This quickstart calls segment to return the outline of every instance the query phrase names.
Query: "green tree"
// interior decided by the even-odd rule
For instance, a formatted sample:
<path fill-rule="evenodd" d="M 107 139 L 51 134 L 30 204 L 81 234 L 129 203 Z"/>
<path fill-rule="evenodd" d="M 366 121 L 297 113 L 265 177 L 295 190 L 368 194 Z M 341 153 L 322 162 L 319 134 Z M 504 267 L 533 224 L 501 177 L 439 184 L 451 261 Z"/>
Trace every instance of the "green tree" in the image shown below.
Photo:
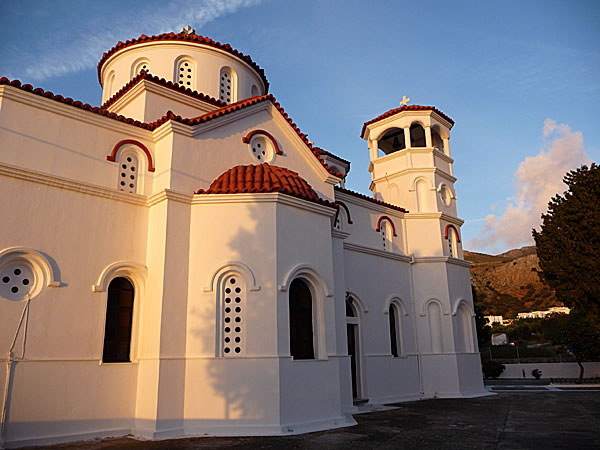
<path fill-rule="evenodd" d="M 581 383 L 583 378 L 584 371 L 584 367 L 582 363 L 585 360 L 595 360 L 600 358 L 600 327 L 597 321 L 578 311 L 572 311 L 567 320 L 560 323 L 552 330 L 552 339 L 554 344 L 569 350 L 573 353 L 580 368 L 579 377 L 577 383 Z"/>
<path fill-rule="evenodd" d="M 548 205 L 548 212 L 542 215 L 541 231 L 532 230 L 541 269 L 540 276 L 548 285 L 555 289 L 558 299 L 570 307 L 596 315 L 600 315 L 600 167 L 593 162 L 590 168 L 585 165 L 578 169 L 567 173 L 563 180 L 568 187 L 567 191 L 552 198 Z"/>

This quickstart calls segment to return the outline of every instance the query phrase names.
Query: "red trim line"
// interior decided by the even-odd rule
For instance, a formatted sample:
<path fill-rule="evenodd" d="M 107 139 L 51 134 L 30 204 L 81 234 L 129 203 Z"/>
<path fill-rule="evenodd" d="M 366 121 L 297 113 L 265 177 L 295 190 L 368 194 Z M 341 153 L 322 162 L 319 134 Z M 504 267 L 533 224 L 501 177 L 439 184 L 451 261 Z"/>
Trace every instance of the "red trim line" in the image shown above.
<path fill-rule="evenodd" d="M 264 70 L 253 61 L 250 56 L 244 54 L 233 48 L 228 44 L 223 44 L 206 37 L 198 35 L 189 35 L 182 33 L 175 34 L 171 32 L 158 35 L 147 36 L 143 35 L 137 38 L 123 42 L 119 41 L 113 48 L 104 53 L 97 66 L 98 79 L 101 86 L 102 84 L 101 74 L 104 63 L 114 54 L 121 50 L 134 45 L 152 42 L 163 41 L 183 41 L 183 43 L 200 44 L 219 49 L 224 51 L 234 56 L 247 63 L 253 68 L 263 81 L 267 93 L 269 89 L 269 83 L 266 78 Z"/>
<path fill-rule="evenodd" d="M 433 111 L 449 122 L 453 125 L 454 121 L 448 116 L 436 108 L 432 106 L 410 105 L 406 105 L 401 107 L 390 110 L 373 119 L 368 121 L 363 124 L 362 130 L 360 135 L 363 139 L 367 126 L 391 116 L 401 112 L 408 111 Z"/>
<path fill-rule="evenodd" d="M 394 223 L 393 222 L 388 216 L 384 215 L 382 215 L 379 219 L 377 223 L 376 232 L 380 232 L 380 227 L 381 223 L 383 220 L 387 220 L 391 225 L 393 230 L 393 236 L 395 237 L 397 236 Z"/>
<path fill-rule="evenodd" d="M 242 141 L 247 144 L 249 144 L 251 139 L 256 135 L 258 134 L 262 134 L 266 136 L 266 137 L 270 139 L 275 149 L 275 153 L 278 155 L 283 155 L 283 153 L 280 149 L 275 139 L 271 134 L 264 130 L 254 130 L 250 132 L 246 136 L 242 138 Z"/>
<path fill-rule="evenodd" d="M 409 211 L 399 206 L 393 205 L 376 199 L 357 192 L 336 186 L 333 188 L 337 191 L 374 203 L 385 207 L 399 211 L 404 213 L 408 213 Z"/>
<path fill-rule="evenodd" d="M 140 142 L 136 140 L 129 139 L 125 139 L 118 142 L 113 148 L 110 155 L 106 157 L 107 161 L 116 162 L 116 155 L 119 149 L 123 146 L 129 144 L 134 145 L 138 147 L 145 153 L 148 160 L 148 171 L 153 172 L 155 171 L 151 154 L 145 145 Z"/>
<path fill-rule="evenodd" d="M 353 222 L 351 219 L 350 212 L 347 206 L 347 205 L 340 201 L 335 201 L 334 203 L 337 205 L 339 210 L 339 207 L 343 208 L 346 212 L 348 220 L 348 224 L 353 224 Z"/>
<path fill-rule="evenodd" d="M 109 107 L 136 85 L 143 80 L 147 80 L 181 93 L 188 95 L 197 99 L 218 107 L 222 107 L 226 106 L 226 103 L 205 94 L 183 87 L 178 84 L 156 76 L 154 76 L 145 71 L 142 71 L 137 75 L 111 97 L 105 101 L 100 108 L 105 109 Z"/>
<path fill-rule="evenodd" d="M 449 229 L 452 228 L 456 232 L 457 238 L 457 242 L 459 243 L 461 242 L 459 233 L 455 226 L 451 224 L 448 224 L 445 228 L 445 232 L 444 239 L 448 239 Z"/>

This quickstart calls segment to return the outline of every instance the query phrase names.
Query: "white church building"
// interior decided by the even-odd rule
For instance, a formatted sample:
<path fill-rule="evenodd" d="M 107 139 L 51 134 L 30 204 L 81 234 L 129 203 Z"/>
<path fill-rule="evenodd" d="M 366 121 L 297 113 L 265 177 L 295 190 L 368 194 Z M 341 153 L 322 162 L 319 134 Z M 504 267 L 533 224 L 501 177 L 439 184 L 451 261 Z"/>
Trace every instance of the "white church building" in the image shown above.
<path fill-rule="evenodd" d="M 104 54 L 97 67 L 103 105 L 95 107 L 5 78 L 0 78 L 0 326 L 1 446 L 10 447 L 129 434 L 150 439 L 212 435 L 268 435 L 298 433 L 355 424 L 352 415 L 361 403 L 380 404 L 435 397 L 470 397 L 484 394 L 475 328 L 468 262 L 463 259 L 450 147 L 451 119 L 433 106 L 403 105 L 365 123 L 360 134 L 369 153 L 372 198 L 343 188 L 351 163 L 311 143 L 271 94 L 264 71 L 249 57 L 228 46 L 186 30 L 121 42 Z"/>

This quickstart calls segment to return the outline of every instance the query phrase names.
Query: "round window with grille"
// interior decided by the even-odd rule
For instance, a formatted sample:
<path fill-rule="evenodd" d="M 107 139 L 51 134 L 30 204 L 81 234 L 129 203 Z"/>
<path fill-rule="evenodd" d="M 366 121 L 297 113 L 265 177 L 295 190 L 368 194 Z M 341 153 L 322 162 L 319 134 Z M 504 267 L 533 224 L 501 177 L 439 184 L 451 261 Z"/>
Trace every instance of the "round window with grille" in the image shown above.
<path fill-rule="evenodd" d="M 6 261 L 0 268 L 0 296 L 10 300 L 17 301 L 24 300 L 27 296 L 32 294 L 36 286 L 36 277 L 33 268 L 27 261 L 18 259 Z"/>

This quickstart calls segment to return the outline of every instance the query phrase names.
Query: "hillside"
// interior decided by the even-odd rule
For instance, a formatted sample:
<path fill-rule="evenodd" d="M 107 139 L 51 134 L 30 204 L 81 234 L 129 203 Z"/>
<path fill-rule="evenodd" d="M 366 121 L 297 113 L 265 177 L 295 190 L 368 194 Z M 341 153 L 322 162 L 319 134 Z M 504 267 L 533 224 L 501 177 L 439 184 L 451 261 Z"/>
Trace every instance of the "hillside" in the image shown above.
<path fill-rule="evenodd" d="M 486 315 L 502 315 L 509 318 L 516 317 L 516 313 L 537 310 L 544 310 L 552 306 L 563 306 L 556 298 L 554 291 L 540 280 L 537 274 L 539 267 L 535 246 L 529 246 L 518 249 L 514 249 L 499 255 L 491 255 L 480 253 L 464 251 L 464 258 L 474 263 L 471 269 L 471 278 L 476 291 L 478 303 Z"/>

